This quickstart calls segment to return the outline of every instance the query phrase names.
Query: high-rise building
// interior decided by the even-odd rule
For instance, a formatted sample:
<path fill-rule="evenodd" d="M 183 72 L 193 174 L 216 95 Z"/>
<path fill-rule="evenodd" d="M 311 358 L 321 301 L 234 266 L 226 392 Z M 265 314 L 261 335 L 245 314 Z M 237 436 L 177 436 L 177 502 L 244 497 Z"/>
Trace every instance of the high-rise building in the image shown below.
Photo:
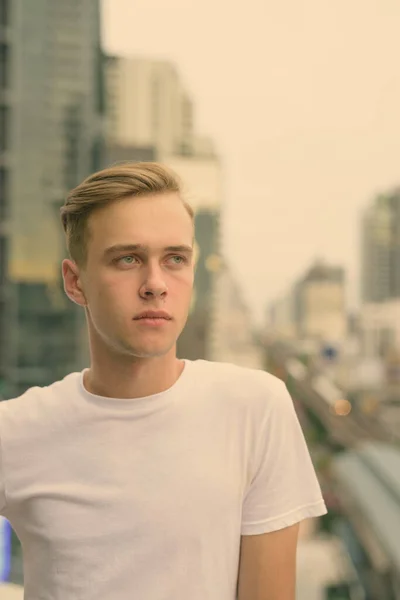
<path fill-rule="evenodd" d="M 359 333 L 362 351 L 365 356 L 385 358 L 393 351 L 400 351 L 400 299 L 383 302 L 364 304 L 361 308 L 359 318 Z"/>
<path fill-rule="evenodd" d="M 8 217 L 8 255 L 7 259 L 11 296 L 6 314 L 14 332 L 7 342 L 9 377 L 16 393 L 31 385 L 44 385 L 68 369 L 75 360 L 79 365 L 80 331 L 83 315 L 65 298 L 54 291 L 60 288 L 60 260 L 66 250 L 59 220 L 59 209 L 68 191 L 90 173 L 104 165 L 105 113 L 103 78 L 104 61 L 100 43 L 100 21 L 99 0 L 36 0 L 33 7 L 32 0 L 1 0 L 0 16 L 8 24 L 0 29 L 0 63 L 7 66 L 9 70 L 0 69 L 1 86 L 9 93 L 0 92 L 0 124 L 7 129 L 7 151 L 2 153 L 0 177 L 0 186 L 7 189 L 5 205 Z M 57 336 L 61 348 L 64 335 L 76 330 L 76 347 L 72 357 L 65 353 L 59 363 L 61 371 L 55 373 L 49 366 L 49 353 Z M 27 358 L 26 346 L 30 344 L 38 350 Z M 33 323 L 41 323 L 39 337 Z"/>
<path fill-rule="evenodd" d="M 216 361 L 227 362 L 250 368 L 260 369 L 264 368 L 264 353 L 256 338 L 252 325 L 252 317 L 247 304 L 243 297 L 243 293 L 230 268 L 226 261 L 222 259 L 213 261 L 207 266 L 216 273 L 214 322 L 210 336 L 209 358 Z"/>
<path fill-rule="evenodd" d="M 9 194 L 10 168 L 10 122 L 12 113 L 11 72 L 10 58 L 12 54 L 11 41 L 11 23 L 10 16 L 11 4 L 10 0 L 0 0 L 0 399 L 6 392 L 5 387 L 9 373 L 8 347 L 9 343 L 10 324 L 8 315 L 10 286 L 8 284 L 8 254 L 9 240 L 8 236 L 10 200 Z"/>
<path fill-rule="evenodd" d="M 57 211 L 69 189 L 102 163 L 101 152 L 103 133 L 102 55 L 100 45 L 100 17 L 98 0 L 51 1 L 39 0 L 33 4 L 30 0 L 13 0 L 11 4 L 13 53 L 11 74 L 15 107 L 12 125 L 12 169 L 10 175 L 11 237 L 10 275 L 17 280 L 40 280 L 53 281 L 62 249 L 57 220 Z"/>
<path fill-rule="evenodd" d="M 372 206 L 368 207 L 364 215 L 362 225 L 362 303 L 373 303 L 382 302 L 400 297 L 400 189 L 395 189 L 387 193 L 378 196 Z"/>
<path fill-rule="evenodd" d="M 193 140 L 193 108 L 192 103 L 174 64 L 166 61 L 135 57 L 107 57 L 106 64 L 107 98 L 107 130 L 110 147 L 108 162 L 118 162 L 119 146 L 138 149 L 135 153 L 140 156 L 140 148 L 144 156 L 152 150 L 155 157 L 178 154 L 183 155 L 191 153 Z"/>
<path fill-rule="evenodd" d="M 314 340 L 321 343 L 332 343 L 336 344 L 344 341 L 347 335 L 348 327 L 346 304 L 345 273 L 343 268 L 331 266 L 319 261 L 317 261 L 294 286 L 293 294 L 294 298 L 294 316 L 297 327 L 298 337 L 302 339 Z"/>
<path fill-rule="evenodd" d="M 268 309 L 266 331 L 269 338 L 270 339 L 292 340 L 297 338 L 298 332 L 295 319 L 295 313 L 294 294 L 290 292 L 283 295 L 269 305 Z"/>

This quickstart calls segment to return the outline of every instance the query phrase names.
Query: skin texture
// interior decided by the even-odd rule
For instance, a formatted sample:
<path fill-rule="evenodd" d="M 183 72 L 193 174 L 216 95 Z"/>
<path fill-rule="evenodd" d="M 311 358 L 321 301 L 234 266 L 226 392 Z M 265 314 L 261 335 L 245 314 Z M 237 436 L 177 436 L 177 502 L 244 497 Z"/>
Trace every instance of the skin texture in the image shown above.
<path fill-rule="evenodd" d="M 130 398 L 150 395 L 168 389 L 178 378 L 185 364 L 176 358 L 176 342 L 187 321 L 194 281 L 193 248 L 193 223 L 177 192 L 125 199 L 96 210 L 89 216 L 88 227 L 89 234 L 86 265 L 79 266 L 69 259 L 64 260 L 62 266 L 65 292 L 71 300 L 86 310 L 92 365 L 85 375 L 85 387 L 93 393 L 109 397 Z M 156 328 L 134 318 L 144 310 L 165 310 L 171 318 Z M 109 250 L 120 245 L 120 250 Z"/>
<path fill-rule="evenodd" d="M 242 536 L 238 585 L 238 600 L 295 600 L 296 578 L 296 556 L 299 528 L 299 524 L 294 525 L 274 532 L 258 535 Z"/>

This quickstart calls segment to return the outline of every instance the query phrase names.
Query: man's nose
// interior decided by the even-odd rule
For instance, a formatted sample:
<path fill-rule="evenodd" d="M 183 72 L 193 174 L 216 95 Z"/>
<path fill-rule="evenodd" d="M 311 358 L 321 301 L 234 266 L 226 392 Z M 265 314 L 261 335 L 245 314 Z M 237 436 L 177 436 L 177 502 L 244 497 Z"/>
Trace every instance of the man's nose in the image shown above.
<path fill-rule="evenodd" d="M 162 297 L 167 294 L 168 290 L 162 270 L 159 266 L 150 266 L 150 264 L 146 270 L 145 278 L 140 288 L 140 296 L 143 298 L 158 297 Z"/>

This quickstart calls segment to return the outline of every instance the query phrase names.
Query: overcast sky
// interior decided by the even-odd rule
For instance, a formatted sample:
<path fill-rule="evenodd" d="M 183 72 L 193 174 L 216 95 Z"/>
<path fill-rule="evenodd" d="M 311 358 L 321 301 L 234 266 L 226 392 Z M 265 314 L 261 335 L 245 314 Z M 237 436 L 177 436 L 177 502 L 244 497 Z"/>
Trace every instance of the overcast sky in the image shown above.
<path fill-rule="evenodd" d="M 284 293 L 295 279 L 318 256 L 348 268 L 350 306 L 358 302 L 359 250 L 359 222 L 361 211 L 375 194 L 400 183 L 400 70 L 399 53 L 400 3 L 396 0 L 249 0 L 241 3 L 230 0 L 103 0 L 104 39 L 106 50 L 124 55 L 138 54 L 170 59 L 175 62 L 195 102 L 197 132 L 214 137 L 224 165 L 226 186 L 223 248 L 257 317 L 261 318 L 267 304 Z"/>

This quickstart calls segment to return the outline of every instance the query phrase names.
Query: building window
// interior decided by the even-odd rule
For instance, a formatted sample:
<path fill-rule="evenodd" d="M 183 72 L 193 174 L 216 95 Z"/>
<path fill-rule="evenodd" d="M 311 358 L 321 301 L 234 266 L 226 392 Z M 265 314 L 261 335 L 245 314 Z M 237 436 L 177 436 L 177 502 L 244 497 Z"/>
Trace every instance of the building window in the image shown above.
<path fill-rule="evenodd" d="M 8 46 L 4 43 L 0 43 L 0 90 L 3 90 L 7 88 L 8 80 L 8 56 L 9 58 Z"/>
<path fill-rule="evenodd" d="M 6 106 L 0 106 L 0 152 L 4 152 L 7 148 L 8 126 L 8 120 L 7 122 L 8 115 L 8 111 Z"/>
<path fill-rule="evenodd" d="M 8 183 L 7 178 L 8 173 L 5 168 L 0 166 L 0 222 L 8 216 L 8 209 L 7 211 L 8 206 L 7 191 L 8 188 L 7 183 Z"/>
<path fill-rule="evenodd" d="M 0 26 L 7 26 L 9 23 L 9 0 L 0 0 Z"/>
<path fill-rule="evenodd" d="M 7 279 L 7 270 L 8 262 L 7 251 L 8 247 L 6 238 L 0 235 L 0 286 L 3 286 Z"/>

